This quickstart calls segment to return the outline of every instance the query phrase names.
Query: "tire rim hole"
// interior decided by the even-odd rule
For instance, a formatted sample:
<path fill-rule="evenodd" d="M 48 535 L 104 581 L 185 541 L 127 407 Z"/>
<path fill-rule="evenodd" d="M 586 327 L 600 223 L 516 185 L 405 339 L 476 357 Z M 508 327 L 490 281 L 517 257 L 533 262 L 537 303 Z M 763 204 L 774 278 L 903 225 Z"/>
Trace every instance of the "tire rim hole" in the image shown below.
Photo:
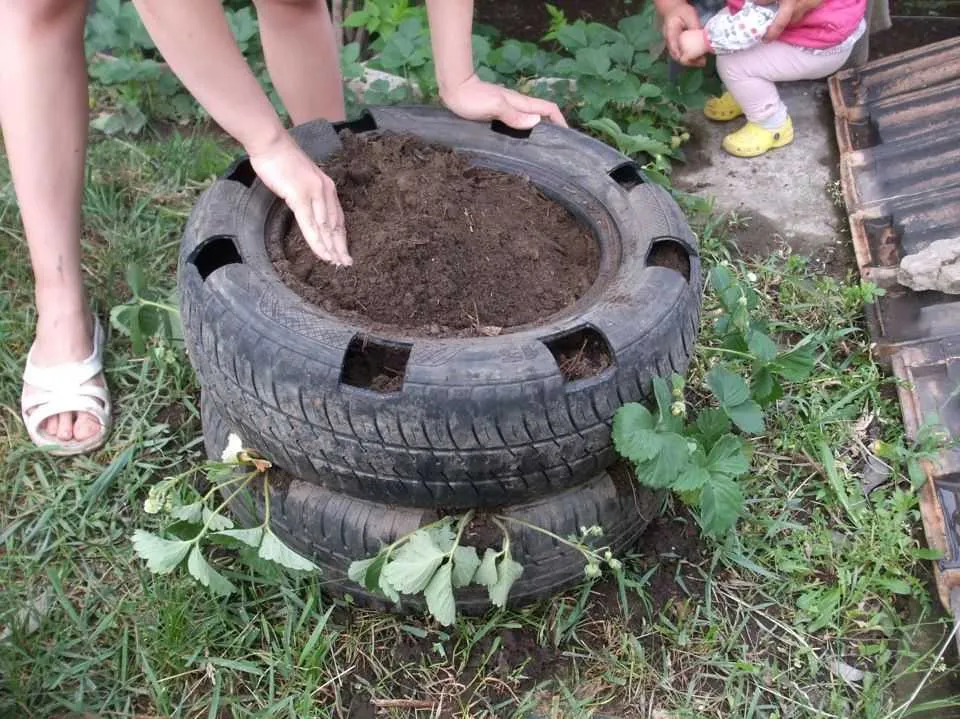
<path fill-rule="evenodd" d="M 226 174 L 226 179 L 239 183 L 248 188 L 252 186 L 257 176 L 248 158 L 244 157 L 235 164 Z"/>
<path fill-rule="evenodd" d="M 686 282 L 690 282 L 691 268 L 690 251 L 684 243 L 674 239 L 667 238 L 657 240 L 653 243 L 647 256 L 646 265 L 661 267 L 672 270 L 682 275 Z"/>
<path fill-rule="evenodd" d="M 196 248 L 187 261 L 195 266 L 203 281 L 207 280 L 214 272 L 229 265 L 244 263 L 237 247 L 235 238 L 227 235 L 218 235 L 206 239 Z"/>
<path fill-rule="evenodd" d="M 645 179 L 638 165 L 633 162 L 628 162 L 617 166 L 608 173 L 611 178 L 624 189 L 628 191 L 639 185 L 644 184 Z"/>
<path fill-rule="evenodd" d="M 598 330 L 589 326 L 584 326 L 543 341 L 552 354 L 565 381 L 569 383 L 597 376 L 614 365 L 614 356 L 606 339 Z"/>
<path fill-rule="evenodd" d="M 399 392 L 403 386 L 406 368 L 412 346 L 404 343 L 390 342 L 358 333 L 351 340 L 345 353 L 341 371 L 341 384 L 382 394 L 390 394 Z"/>

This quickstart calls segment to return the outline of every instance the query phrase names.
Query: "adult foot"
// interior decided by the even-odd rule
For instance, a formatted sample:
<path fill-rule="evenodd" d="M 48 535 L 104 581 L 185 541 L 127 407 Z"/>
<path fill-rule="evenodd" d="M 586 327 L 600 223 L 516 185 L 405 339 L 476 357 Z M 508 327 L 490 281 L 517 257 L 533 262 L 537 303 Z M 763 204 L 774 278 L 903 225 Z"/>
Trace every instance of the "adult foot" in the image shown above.
<path fill-rule="evenodd" d="M 48 406 L 67 400 L 71 392 L 69 369 L 63 372 L 61 368 L 78 367 L 94 358 L 99 361 L 99 348 L 94 345 L 94 325 L 92 315 L 85 308 L 82 314 L 63 314 L 52 317 L 43 317 L 38 321 L 35 340 L 29 356 L 30 367 L 25 375 L 23 398 L 25 419 Z M 109 403 L 95 397 L 106 388 L 102 371 L 98 371 L 90 377 L 75 383 L 72 389 L 85 398 L 69 408 L 69 400 L 62 411 L 52 415 L 39 424 L 39 434 L 64 448 L 79 447 L 106 433 L 107 428 L 94 411 L 83 411 L 92 404 L 109 409 Z M 35 383 L 27 382 L 31 377 Z"/>

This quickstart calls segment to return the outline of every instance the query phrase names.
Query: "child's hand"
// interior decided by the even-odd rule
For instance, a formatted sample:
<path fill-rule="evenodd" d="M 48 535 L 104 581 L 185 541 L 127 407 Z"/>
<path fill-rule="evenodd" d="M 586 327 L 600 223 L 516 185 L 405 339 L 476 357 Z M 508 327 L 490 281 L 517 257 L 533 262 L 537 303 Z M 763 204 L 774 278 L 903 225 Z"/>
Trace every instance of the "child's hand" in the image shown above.
<path fill-rule="evenodd" d="M 533 127 L 545 118 L 562 127 L 568 126 L 562 114 L 555 103 L 525 95 L 498 85 L 482 81 L 474 74 L 461 83 L 441 93 L 442 102 L 453 112 L 465 119 L 483 121 L 496 119 L 516 129 L 528 129 Z"/>
<path fill-rule="evenodd" d="M 680 33 L 679 40 L 680 55 L 679 62 L 685 65 L 691 65 L 705 55 L 709 50 L 705 34 L 703 30 L 687 30 Z"/>

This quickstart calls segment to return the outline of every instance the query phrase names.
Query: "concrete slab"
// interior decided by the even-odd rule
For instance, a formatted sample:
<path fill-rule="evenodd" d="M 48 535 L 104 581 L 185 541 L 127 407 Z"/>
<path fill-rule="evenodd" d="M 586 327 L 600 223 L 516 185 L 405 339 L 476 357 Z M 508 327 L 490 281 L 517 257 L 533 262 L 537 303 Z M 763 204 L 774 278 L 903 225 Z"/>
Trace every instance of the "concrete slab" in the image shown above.
<path fill-rule="evenodd" d="M 757 158 L 745 159 L 729 155 L 720 147 L 723 136 L 743 125 L 743 118 L 725 123 L 711 122 L 698 111 L 689 117 L 691 140 L 685 148 L 688 162 L 675 168 L 674 181 L 678 188 L 702 196 L 713 196 L 716 209 L 736 214 L 747 226 L 736 233 L 738 246 L 744 257 L 764 257 L 787 246 L 795 253 L 807 256 L 822 270 L 839 277 L 855 268 L 846 220 L 840 205 L 839 162 L 832 111 L 825 81 L 782 83 L 778 89 L 790 112 L 795 128 L 794 143 Z"/>

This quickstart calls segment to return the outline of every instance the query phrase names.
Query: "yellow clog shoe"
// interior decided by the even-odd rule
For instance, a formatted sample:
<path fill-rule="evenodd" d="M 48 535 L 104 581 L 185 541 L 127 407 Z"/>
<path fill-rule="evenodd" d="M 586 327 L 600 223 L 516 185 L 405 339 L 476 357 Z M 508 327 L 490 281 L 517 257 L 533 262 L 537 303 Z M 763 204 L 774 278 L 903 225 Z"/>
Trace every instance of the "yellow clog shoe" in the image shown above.
<path fill-rule="evenodd" d="M 742 108 L 729 92 L 725 92 L 719 97 L 711 97 L 706 101 L 704 109 L 704 115 L 709 119 L 715 121 L 727 121 L 735 119 L 743 114 Z"/>
<path fill-rule="evenodd" d="M 792 122 L 789 115 L 783 125 L 777 130 L 768 130 L 752 122 L 747 122 L 743 128 L 727 135 L 722 142 L 723 149 L 735 156 L 745 158 L 755 157 L 763 154 L 770 150 L 784 146 L 792 142 L 794 135 Z"/>

